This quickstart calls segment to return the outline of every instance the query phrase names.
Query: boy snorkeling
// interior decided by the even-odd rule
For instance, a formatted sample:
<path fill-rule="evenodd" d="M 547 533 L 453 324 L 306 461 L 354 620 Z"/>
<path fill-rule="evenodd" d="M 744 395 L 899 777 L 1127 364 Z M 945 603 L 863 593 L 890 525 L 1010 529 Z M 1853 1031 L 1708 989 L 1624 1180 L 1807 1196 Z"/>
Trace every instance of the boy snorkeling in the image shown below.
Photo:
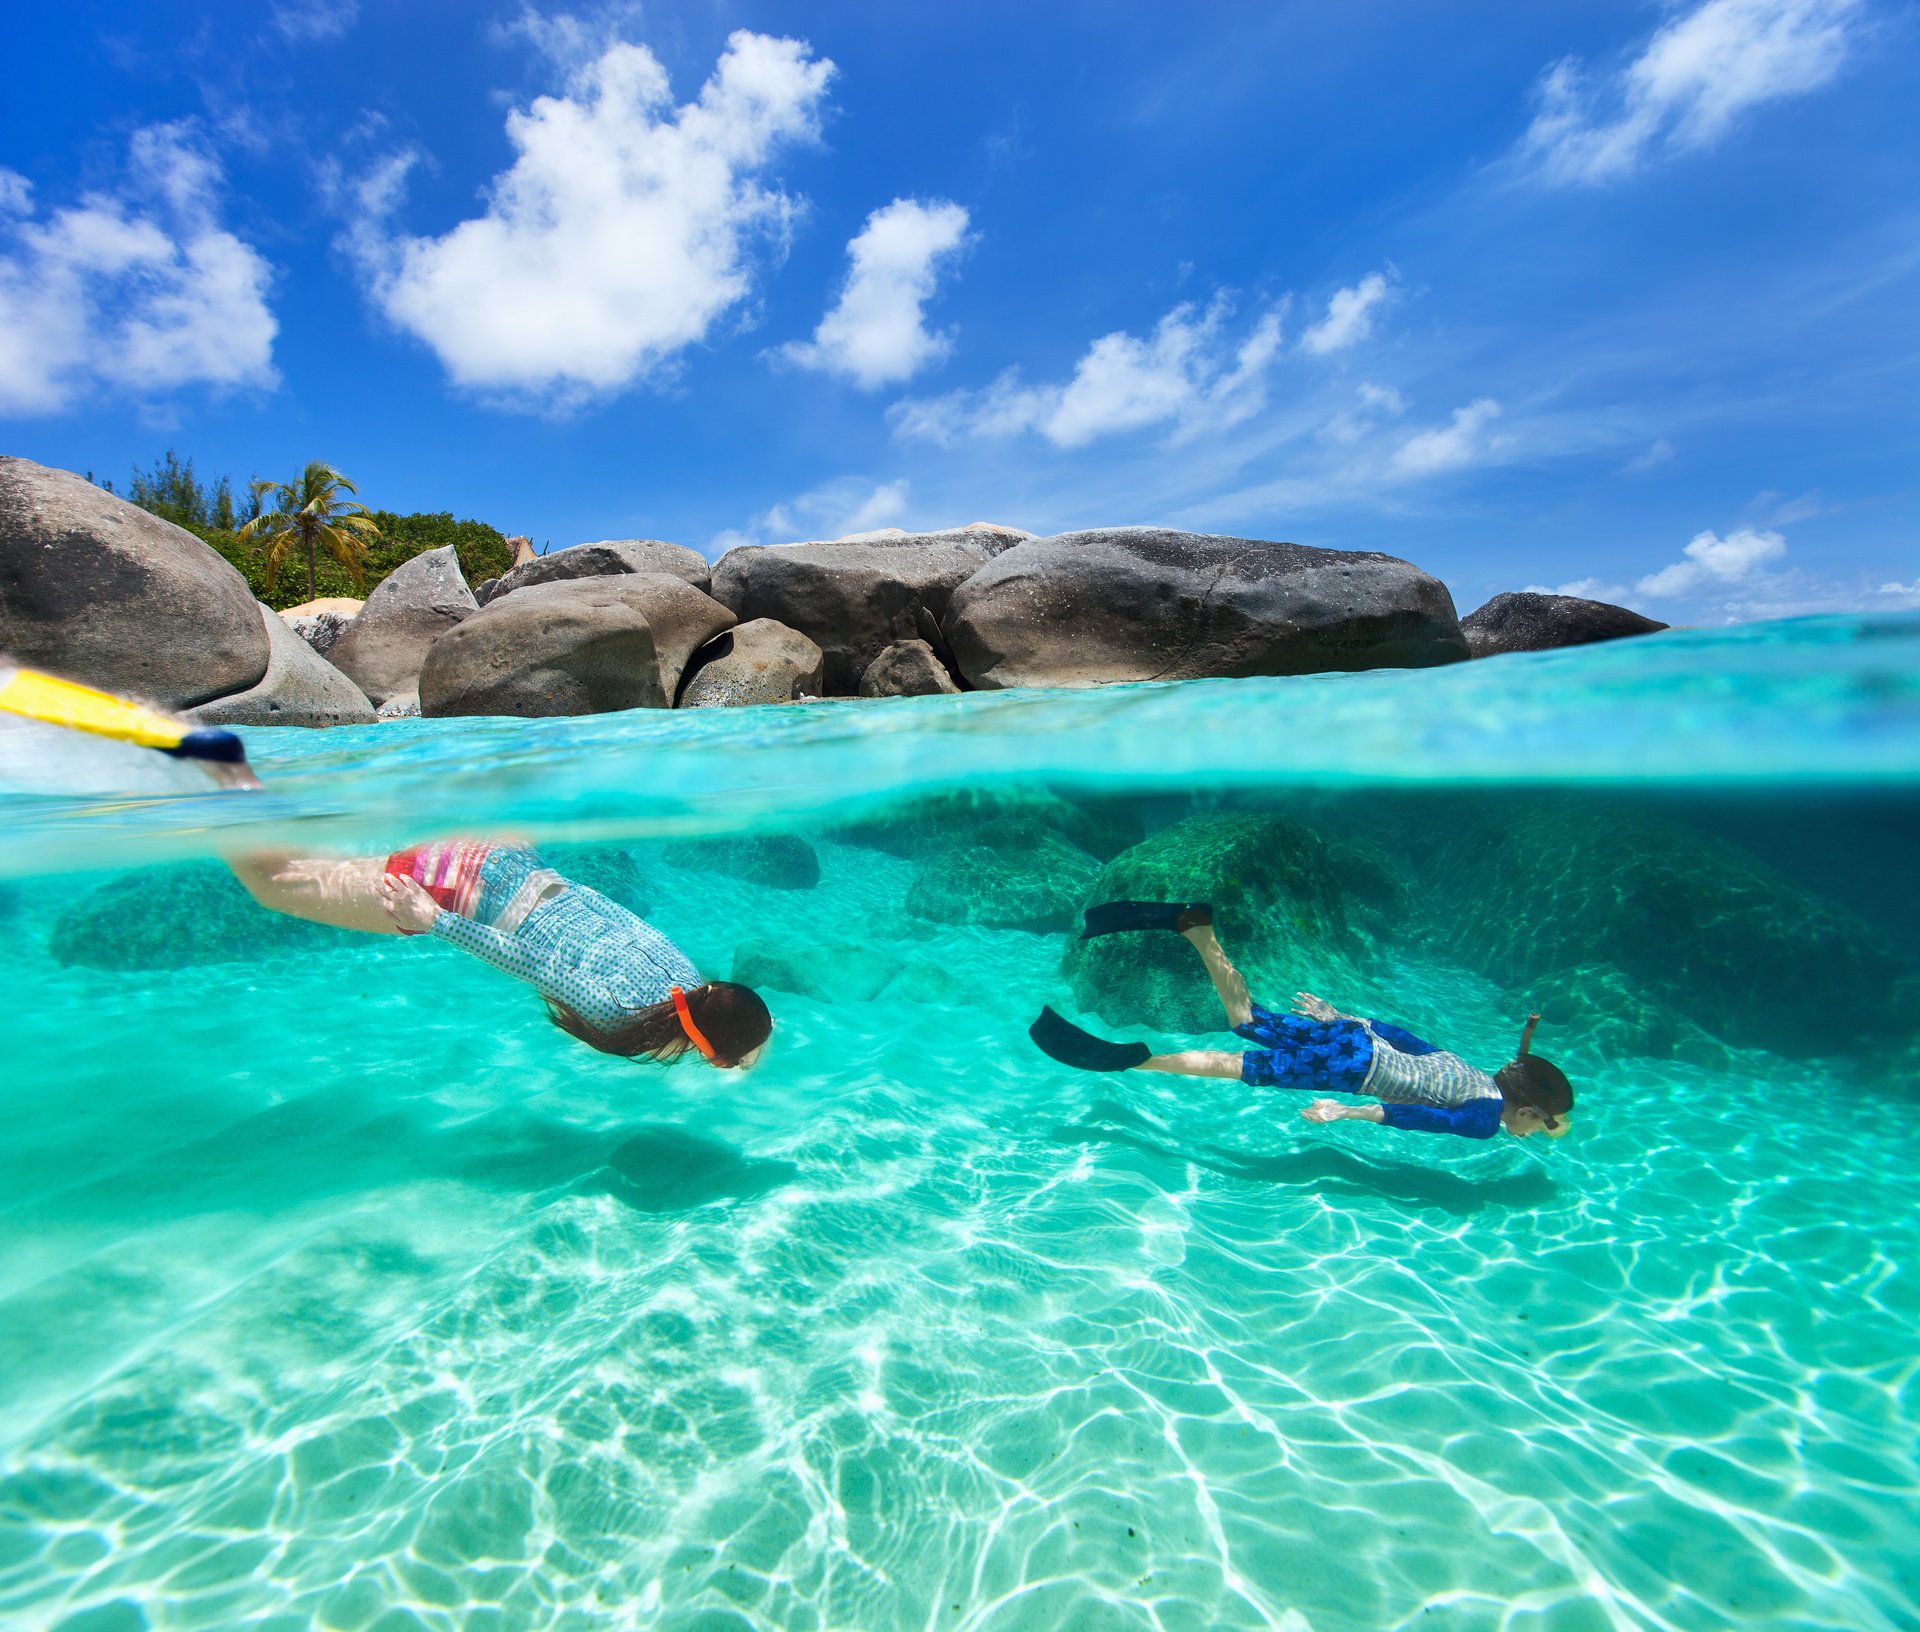
<path fill-rule="evenodd" d="M 1296 992 L 1292 1014 L 1277 1013 L 1252 1002 L 1244 979 L 1215 937 L 1210 905 L 1113 901 L 1087 909 L 1082 939 L 1131 930 L 1174 930 L 1192 945 L 1203 961 L 1234 1033 L 1262 1046 L 1247 1052 L 1192 1050 L 1154 1056 L 1144 1043 L 1114 1043 L 1077 1028 L 1047 1006 L 1029 1031 L 1034 1043 L 1053 1058 L 1081 1069 L 1104 1071 L 1139 1069 L 1183 1075 L 1236 1079 L 1251 1085 L 1371 1096 L 1382 1103 L 1346 1105 L 1329 1098 L 1314 1099 L 1300 1114 L 1309 1122 L 1360 1121 L 1478 1139 L 1490 1139 L 1502 1128 L 1522 1139 L 1542 1130 L 1555 1139 L 1567 1133 L 1574 1093 L 1560 1069 L 1528 1051 L 1539 1015 L 1529 1015 L 1516 1057 L 1492 1076 L 1396 1026 L 1342 1013 L 1312 993 Z"/>

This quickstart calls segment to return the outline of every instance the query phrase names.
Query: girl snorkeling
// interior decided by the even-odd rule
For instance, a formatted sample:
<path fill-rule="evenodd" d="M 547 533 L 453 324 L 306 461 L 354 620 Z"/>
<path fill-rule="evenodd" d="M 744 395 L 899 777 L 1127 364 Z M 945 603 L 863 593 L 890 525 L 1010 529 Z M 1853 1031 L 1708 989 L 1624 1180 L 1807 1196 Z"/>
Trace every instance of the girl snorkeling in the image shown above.
<path fill-rule="evenodd" d="M 385 857 L 323 858 L 276 850 L 230 859 L 228 864 L 256 901 L 270 910 L 339 928 L 378 934 L 432 934 L 536 988 L 558 1028 L 604 1053 L 668 1062 L 692 1050 L 722 1069 L 749 1067 L 757 1060 L 771 1032 L 771 1015 L 756 991 L 734 982 L 705 981 L 685 954 L 655 928 L 593 889 L 568 880 L 523 844 L 455 840 L 417 846 Z"/>
<path fill-rule="evenodd" d="M 1080 1069 L 1111 1071 L 1133 1069 L 1235 1079 L 1252 1085 L 1372 1096 L 1381 1103 L 1348 1106 L 1329 1098 L 1314 1099 L 1300 1114 L 1311 1123 L 1354 1120 L 1486 1140 L 1503 1129 L 1520 1138 L 1542 1131 L 1555 1138 L 1566 1134 L 1574 1094 L 1558 1067 L 1528 1052 L 1538 1015 L 1529 1016 L 1516 1058 L 1492 1076 L 1394 1025 L 1342 1014 L 1313 993 L 1297 992 L 1293 1014 L 1280 1014 L 1252 1003 L 1246 984 L 1215 936 L 1209 905 L 1116 901 L 1087 909 L 1082 939 L 1128 930 L 1173 929 L 1201 956 L 1234 1033 L 1262 1046 L 1247 1052 L 1192 1050 L 1155 1056 L 1143 1043 L 1116 1044 L 1083 1031 L 1047 1007 L 1030 1030 L 1031 1040 L 1049 1056 Z"/>

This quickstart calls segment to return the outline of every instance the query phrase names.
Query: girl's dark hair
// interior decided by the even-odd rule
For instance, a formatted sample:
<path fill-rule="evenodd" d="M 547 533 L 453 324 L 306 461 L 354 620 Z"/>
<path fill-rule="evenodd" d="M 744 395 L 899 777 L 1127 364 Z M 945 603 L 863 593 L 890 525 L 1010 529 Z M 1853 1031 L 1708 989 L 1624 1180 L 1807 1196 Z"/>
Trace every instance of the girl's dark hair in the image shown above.
<path fill-rule="evenodd" d="M 1574 1101 L 1571 1085 L 1563 1072 L 1548 1060 L 1528 1053 L 1509 1063 L 1497 1073 L 1496 1080 L 1506 1098 L 1532 1107 L 1549 1115 L 1558 1116 L 1570 1110 Z"/>
<path fill-rule="evenodd" d="M 751 988 L 732 982 L 707 982 L 684 993 L 693 1021 L 715 1051 L 715 1064 L 732 1067 L 767 1040 L 773 1023 L 765 1002 Z M 556 1026 L 597 1050 L 626 1058 L 646 1057 L 666 1064 L 694 1048 L 671 1001 L 657 1003 L 639 1012 L 623 1025 L 611 1030 L 599 1029 L 571 1009 L 548 1000 L 549 1015 Z"/>

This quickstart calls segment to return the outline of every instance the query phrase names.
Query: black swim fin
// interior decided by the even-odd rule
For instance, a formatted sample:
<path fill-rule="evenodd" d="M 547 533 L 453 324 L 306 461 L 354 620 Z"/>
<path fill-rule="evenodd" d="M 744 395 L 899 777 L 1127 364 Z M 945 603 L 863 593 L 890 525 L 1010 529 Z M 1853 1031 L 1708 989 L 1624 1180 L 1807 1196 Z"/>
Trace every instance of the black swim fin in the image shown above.
<path fill-rule="evenodd" d="M 1029 1037 L 1041 1051 L 1063 1064 L 1090 1071 L 1113 1072 L 1131 1069 L 1151 1058 L 1151 1051 L 1143 1042 L 1119 1043 L 1100 1038 L 1072 1024 L 1050 1007 L 1043 1007 L 1040 1015 L 1029 1029 Z"/>
<path fill-rule="evenodd" d="M 1181 930 L 1194 924 L 1212 922 L 1211 906 L 1205 903 L 1173 903 L 1130 901 L 1115 901 L 1090 907 L 1084 912 L 1085 926 L 1079 939 L 1085 940 L 1117 932 L 1139 930 Z"/>

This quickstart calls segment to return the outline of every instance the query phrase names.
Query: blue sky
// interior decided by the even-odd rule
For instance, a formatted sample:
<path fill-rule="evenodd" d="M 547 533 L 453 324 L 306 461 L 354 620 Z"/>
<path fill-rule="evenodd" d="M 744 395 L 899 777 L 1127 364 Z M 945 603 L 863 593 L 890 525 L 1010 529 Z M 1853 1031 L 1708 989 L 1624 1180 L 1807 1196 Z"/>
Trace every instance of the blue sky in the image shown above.
<path fill-rule="evenodd" d="M 1919 604 L 1920 8 L 1891 0 L 1676 0 L 1676 4 L 1122 3 L 631 4 L 586 8 L 306 0 L 195 6 L 147 2 L 30 8 L 10 25 L 15 69 L 0 117 L 0 450 L 117 479 L 173 445 L 206 472 L 285 477 L 316 456 L 348 472 L 377 507 L 457 511 L 552 544 L 647 535 L 705 548 L 992 519 L 1043 532 L 1141 521 L 1404 555 L 1448 581 L 1463 613 L 1500 588 L 1572 586 L 1682 623 Z"/>

